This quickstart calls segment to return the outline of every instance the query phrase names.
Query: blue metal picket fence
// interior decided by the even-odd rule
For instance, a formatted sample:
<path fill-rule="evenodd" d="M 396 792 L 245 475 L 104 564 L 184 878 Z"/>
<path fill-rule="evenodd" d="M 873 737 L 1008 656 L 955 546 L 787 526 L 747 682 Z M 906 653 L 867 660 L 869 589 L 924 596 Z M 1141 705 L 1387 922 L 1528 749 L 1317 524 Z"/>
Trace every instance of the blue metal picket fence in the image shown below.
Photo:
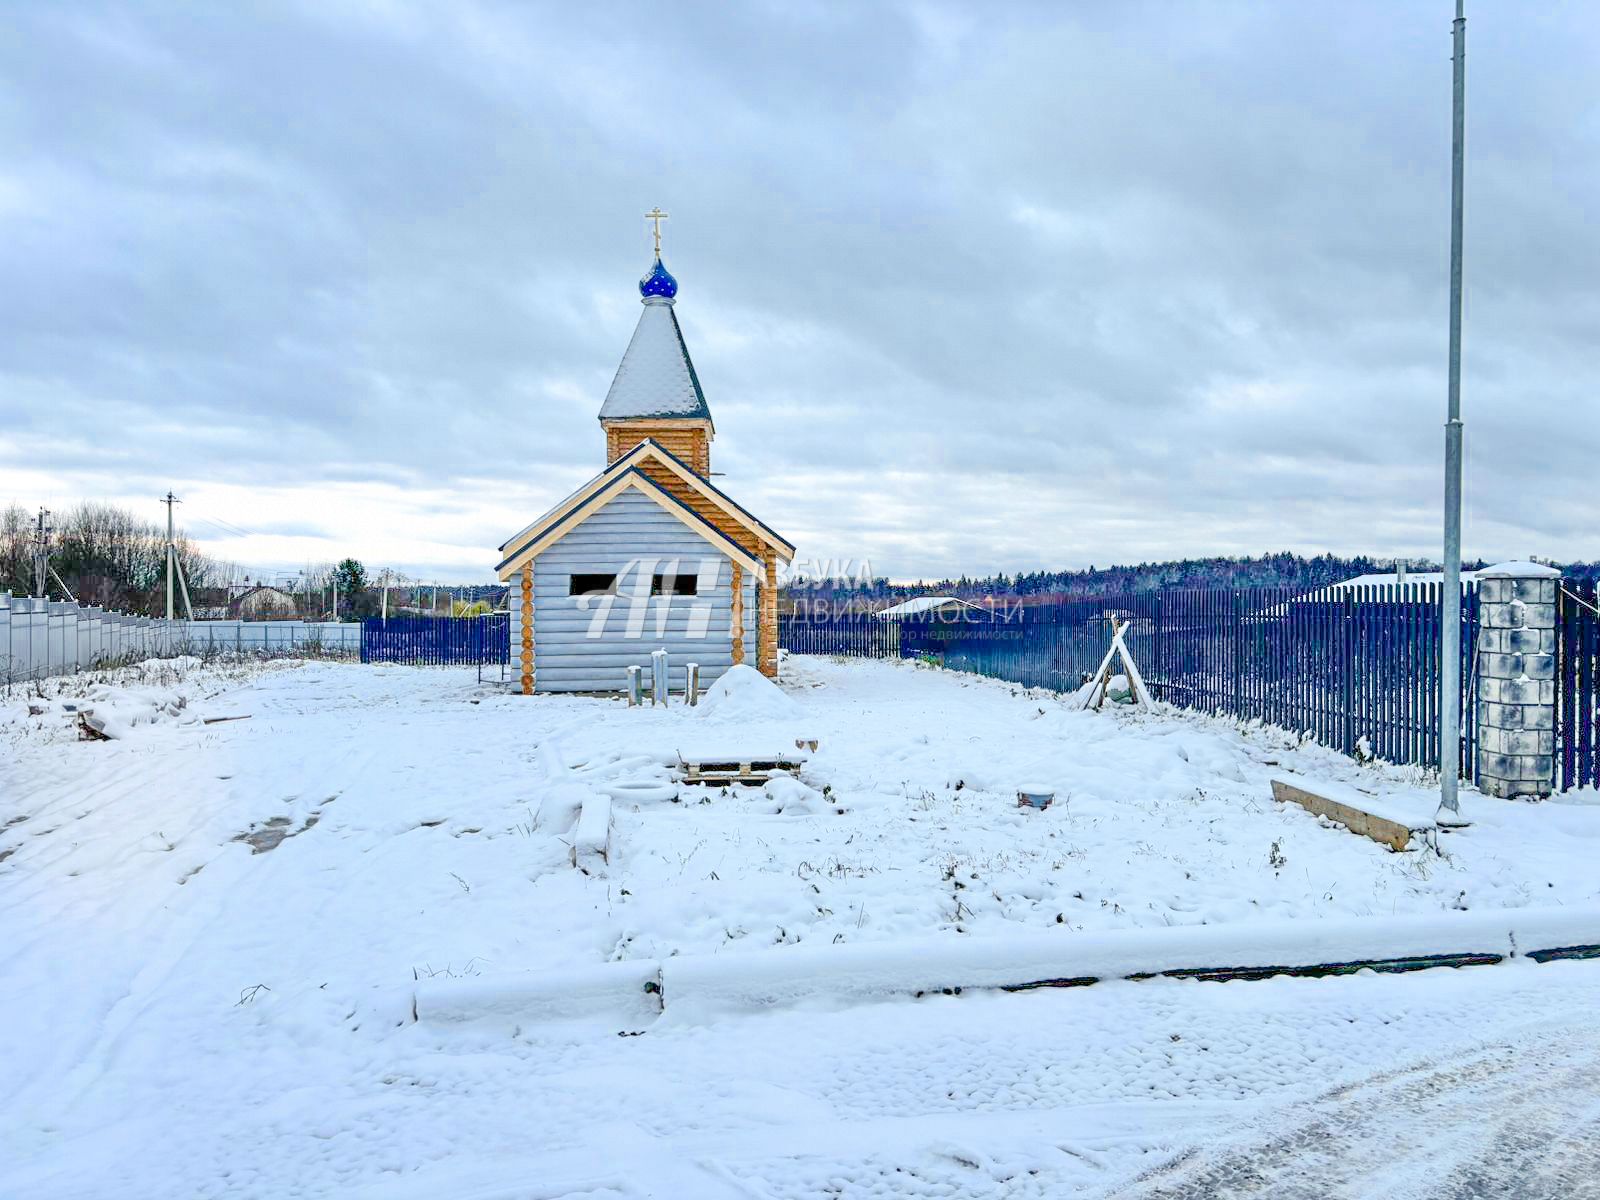
<path fill-rule="evenodd" d="M 1255 720 L 1300 732 L 1349 754 L 1360 749 L 1391 762 L 1439 765 L 1437 697 L 1442 640 L 1439 583 L 1361 587 L 1343 585 L 1306 594 L 1292 589 L 1173 590 L 1054 602 L 1008 609 L 994 615 L 920 616 L 889 623 L 861 617 L 793 617 L 780 626 L 780 645 L 793 652 L 890 656 L 872 626 L 897 627 L 899 657 L 931 657 L 948 668 L 1060 691 L 1075 690 L 1096 669 L 1110 645 L 1113 620 L 1127 624 L 1124 639 L 1155 697 L 1182 706 Z M 1457 759 L 1468 776 L 1473 772 L 1476 691 L 1473 671 L 1479 612 L 1475 587 L 1463 594 L 1462 639 L 1463 736 Z"/>
<path fill-rule="evenodd" d="M 445 617 L 413 616 L 364 619 L 362 625 L 360 661 L 401 663 L 417 665 L 487 665 L 507 663 L 509 656 L 509 614 L 500 613 L 474 617 Z"/>
<path fill-rule="evenodd" d="M 850 617 L 812 620 L 800 615 L 780 620 L 780 647 L 793 653 L 870 658 L 900 658 L 900 627 L 897 622 L 877 619 L 867 615 L 857 614 Z"/>

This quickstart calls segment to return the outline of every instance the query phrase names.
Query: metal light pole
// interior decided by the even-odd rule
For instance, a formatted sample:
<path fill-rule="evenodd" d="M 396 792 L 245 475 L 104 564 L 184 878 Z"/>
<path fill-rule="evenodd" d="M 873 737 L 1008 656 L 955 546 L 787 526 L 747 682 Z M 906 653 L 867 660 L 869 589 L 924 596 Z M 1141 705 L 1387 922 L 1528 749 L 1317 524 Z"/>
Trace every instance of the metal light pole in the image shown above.
<path fill-rule="evenodd" d="M 1442 826 L 1465 825 L 1459 811 L 1461 663 L 1461 497 L 1463 424 L 1461 419 L 1460 382 L 1462 317 L 1465 63 L 1465 31 L 1464 0 L 1456 0 L 1456 15 L 1453 24 L 1453 96 L 1451 242 L 1448 383 L 1448 414 L 1445 429 L 1445 468 L 1441 692 L 1440 701 L 1441 767 L 1440 804 L 1436 820 Z"/>

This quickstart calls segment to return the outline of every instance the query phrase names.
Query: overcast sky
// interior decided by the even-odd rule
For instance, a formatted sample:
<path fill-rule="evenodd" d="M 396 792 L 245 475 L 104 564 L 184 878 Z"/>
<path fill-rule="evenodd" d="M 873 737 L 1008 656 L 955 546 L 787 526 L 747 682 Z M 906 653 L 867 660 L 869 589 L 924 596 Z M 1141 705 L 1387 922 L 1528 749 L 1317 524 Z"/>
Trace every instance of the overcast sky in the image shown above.
<path fill-rule="evenodd" d="M 188 529 L 218 556 L 278 568 L 343 556 L 454 581 L 490 579 L 497 545 L 604 464 L 597 412 L 639 314 L 636 280 L 649 264 L 648 208 L 666 208 L 665 259 L 681 282 L 677 310 L 718 427 L 712 462 L 732 494 L 799 545 L 801 559 L 848 559 L 897 578 L 1285 549 L 1438 556 L 1445 391 L 1451 0 L 1361 3 L 741 4 L 311 3 L 9 6 L 0 51 L 0 499 L 29 506 L 111 498 L 157 518 L 170 485 Z M 1593 4 L 1470 0 L 1465 403 L 1467 555 L 1600 558 L 1595 479 L 1600 453 L 1599 37 Z"/>

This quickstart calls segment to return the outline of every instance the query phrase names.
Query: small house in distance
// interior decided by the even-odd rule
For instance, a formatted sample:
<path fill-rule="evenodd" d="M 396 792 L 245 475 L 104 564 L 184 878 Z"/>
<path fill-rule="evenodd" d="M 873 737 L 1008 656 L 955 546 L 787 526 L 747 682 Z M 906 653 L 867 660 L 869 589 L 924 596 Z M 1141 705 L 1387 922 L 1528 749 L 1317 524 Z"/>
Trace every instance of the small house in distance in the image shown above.
<path fill-rule="evenodd" d="M 777 567 L 793 560 L 794 546 L 710 482 L 710 447 L 716 429 L 674 310 L 678 284 L 661 261 L 658 211 L 655 261 L 638 286 L 644 309 L 598 417 L 606 440 L 606 468 L 502 545 L 496 575 L 509 586 L 511 656 L 523 692 L 615 692 L 625 687 L 628 666 L 650 667 L 652 651 L 665 647 L 670 659 L 669 687 L 684 688 L 687 662 L 699 664 L 701 683 L 710 684 L 734 664 L 750 662 L 771 678 L 778 674 Z"/>
<path fill-rule="evenodd" d="M 961 619 L 969 614 L 975 617 L 988 617 L 992 615 L 989 611 L 956 597 L 944 596 L 925 596 L 914 598 L 874 612 L 876 619 L 896 621 L 911 618 L 926 618 Z"/>
<path fill-rule="evenodd" d="M 266 585 L 258 585 L 247 590 L 230 600 L 228 615 L 234 619 L 253 620 L 273 620 L 292 619 L 299 614 L 294 596 L 278 588 Z"/>

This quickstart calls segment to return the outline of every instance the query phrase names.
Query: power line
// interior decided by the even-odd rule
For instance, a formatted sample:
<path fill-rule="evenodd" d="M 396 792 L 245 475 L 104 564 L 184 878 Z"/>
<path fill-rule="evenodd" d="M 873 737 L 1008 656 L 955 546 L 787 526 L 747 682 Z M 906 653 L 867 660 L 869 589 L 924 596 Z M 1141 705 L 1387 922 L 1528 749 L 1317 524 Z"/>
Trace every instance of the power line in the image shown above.
<path fill-rule="evenodd" d="M 214 530 L 215 534 L 230 538 L 245 536 L 250 536 L 236 529 L 226 527 L 222 524 L 212 519 L 197 515 L 191 515 L 189 526 L 192 530 L 195 525 L 209 526 Z"/>
<path fill-rule="evenodd" d="M 244 537 L 256 537 L 267 536 L 244 528 L 233 523 L 220 518 L 196 514 L 195 519 L 214 526 L 228 533 Z"/>

